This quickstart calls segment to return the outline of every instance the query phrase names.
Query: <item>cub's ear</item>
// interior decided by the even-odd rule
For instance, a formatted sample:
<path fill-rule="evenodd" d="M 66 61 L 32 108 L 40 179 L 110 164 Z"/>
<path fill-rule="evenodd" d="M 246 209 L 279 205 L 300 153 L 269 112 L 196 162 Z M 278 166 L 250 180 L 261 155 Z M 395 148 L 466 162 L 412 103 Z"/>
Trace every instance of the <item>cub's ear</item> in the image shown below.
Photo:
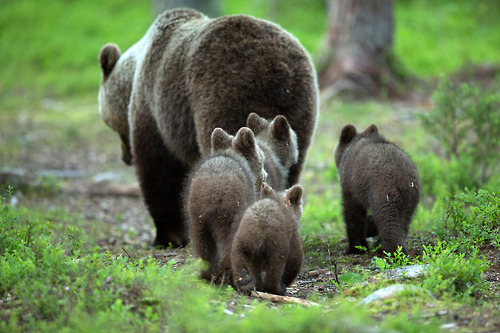
<path fill-rule="evenodd" d="M 302 201 L 302 197 L 303 191 L 302 187 L 299 185 L 295 185 L 286 191 L 286 197 L 290 202 L 293 206 L 297 206 L 301 205 Z"/>
<path fill-rule="evenodd" d="M 232 144 L 233 136 L 230 135 L 221 128 L 215 128 L 212 133 L 211 138 L 211 152 L 214 153 L 215 151 L 224 150 L 230 148 Z"/>
<path fill-rule="evenodd" d="M 355 127 L 351 124 L 345 126 L 344 127 L 341 132 L 340 139 L 340 143 L 342 144 L 346 144 L 350 142 L 357 134 L 357 131 Z"/>
<path fill-rule="evenodd" d="M 108 78 L 115 66 L 117 62 L 121 55 L 121 51 L 117 45 L 112 43 L 108 43 L 103 46 L 100 51 L 99 56 L 99 60 L 100 64 L 103 74 L 103 82 Z"/>
<path fill-rule="evenodd" d="M 252 113 L 248 116 L 247 121 L 247 127 L 251 129 L 255 135 L 257 135 L 266 129 L 269 125 L 268 121 L 265 119 L 259 116 L 255 113 Z"/>
<path fill-rule="evenodd" d="M 262 198 L 268 198 L 272 196 L 274 194 L 274 190 L 265 182 L 263 182 L 261 188 L 261 194 Z"/>
<path fill-rule="evenodd" d="M 271 124 L 271 132 L 274 137 L 279 140 L 284 140 L 290 137 L 290 126 L 286 118 L 287 117 L 285 117 L 281 115 L 277 115 Z"/>
<path fill-rule="evenodd" d="M 378 128 L 375 124 L 371 124 L 368 128 L 363 131 L 363 134 L 367 134 L 378 133 Z"/>
<path fill-rule="evenodd" d="M 254 134 L 250 128 L 246 127 L 242 127 L 237 133 L 233 140 L 232 144 L 234 149 L 241 154 L 248 160 L 251 158 L 259 158 L 259 155 L 256 143 Z"/>

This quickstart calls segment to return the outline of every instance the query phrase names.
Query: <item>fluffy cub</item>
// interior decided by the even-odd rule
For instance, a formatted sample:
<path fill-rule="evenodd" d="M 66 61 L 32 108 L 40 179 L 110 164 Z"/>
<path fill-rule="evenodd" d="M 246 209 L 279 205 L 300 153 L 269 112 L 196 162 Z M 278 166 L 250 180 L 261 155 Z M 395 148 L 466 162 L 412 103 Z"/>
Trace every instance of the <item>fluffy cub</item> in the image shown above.
<path fill-rule="evenodd" d="M 251 130 L 245 127 L 240 129 L 234 138 L 219 128 L 214 130 L 212 134 L 212 154 L 202 160 L 193 170 L 188 178 L 185 196 L 185 205 L 188 228 L 195 253 L 200 258 L 207 262 L 210 266 L 200 276 L 210 281 L 218 280 L 222 273 L 228 268 L 231 243 L 245 209 L 257 199 L 256 185 L 263 182 L 263 155 L 256 144 L 254 136 Z"/>
<path fill-rule="evenodd" d="M 381 250 L 392 253 L 396 251 L 400 245 L 406 254 L 405 239 L 408 233 L 412 217 L 419 201 L 421 188 L 417 168 L 405 152 L 379 134 L 377 126 L 373 124 L 359 134 L 353 125 L 346 125 L 342 130 L 339 141 L 334 154 L 335 162 L 339 173 L 342 188 L 343 210 L 349 244 L 348 253 L 358 253 L 363 252 L 355 247 L 362 246 L 368 248 L 366 237 L 379 233 L 381 244 Z M 367 216 L 367 210 L 371 210 L 371 215 Z"/>
<path fill-rule="evenodd" d="M 247 119 L 247 126 L 254 132 L 257 143 L 264 153 L 265 157 L 264 169 L 268 174 L 267 183 L 274 189 L 278 191 L 283 191 L 286 187 L 289 169 L 293 165 L 297 163 L 299 151 L 298 152 L 297 137 L 295 131 L 291 128 L 286 118 L 281 115 L 276 116 L 271 122 L 252 112 Z"/>
<path fill-rule="evenodd" d="M 295 185 L 286 191 L 284 195 L 278 194 L 264 182 L 261 191 L 262 199 L 251 205 L 244 214 L 234 239 L 231 254 L 231 259 L 233 282 L 237 289 L 243 292 L 248 292 L 254 289 L 266 292 L 283 295 L 286 291 L 286 287 L 290 285 L 300 271 L 303 258 L 303 253 L 301 241 L 298 230 L 298 224 L 302 214 L 302 189 L 300 185 Z"/>

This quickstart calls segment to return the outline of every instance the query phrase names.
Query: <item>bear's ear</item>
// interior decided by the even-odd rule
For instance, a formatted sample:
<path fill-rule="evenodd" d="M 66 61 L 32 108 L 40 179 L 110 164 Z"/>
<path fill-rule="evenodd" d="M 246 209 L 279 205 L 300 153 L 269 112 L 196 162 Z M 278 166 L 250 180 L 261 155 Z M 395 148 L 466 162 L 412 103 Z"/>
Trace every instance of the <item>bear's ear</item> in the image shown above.
<path fill-rule="evenodd" d="M 274 190 L 265 182 L 263 182 L 261 186 L 261 194 L 262 198 L 268 198 L 272 196 L 274 192 Z"/>
<path fill-rule="evenodd" d="M 281 115 L 277 115 L 271 124 L 271 132 L 273 136 L 277 139 L 282 141 L 288 139 L 290 135 L 290 126 L 286 118 L 287 117 L 285 117 Z"/>
<path fill-rule="evenodd" d="M 357 131 L 355 127 L 351 124 L 344 126 L 344 128 L 342 130 L 340 137 L 340 143 L 345 144 L 349 143 L 357 134 Z"/>
<path fill-rule="evenodd" d="M 290 202 L 293 206 L 297 206 L 301 205 L 302 201 L 302 197 L 303 191 L 302 187 L 299 185 L 295 185 L 286 191 L 286 197 Z"/>
<path fill-rule="evenodd" d="M 268 121 L 265 119 L 259 116 L 255 113 L 252 113 L 248 116 L 247 121 L 247 127 L 251 129 L 255 135 L 256 135 L 265 130 L 268 126 Z"/>
<path fill-rule="evenodd" d="M 224 150 L 230 148 L 232 144 L 233 136 L 230 135 L 221 128 L 215 128 L 212 133 L 211 138 L 211 152 L 214 153 L 215 151 Z"/>
<path fill-rule="evenodd" d="M 237 133 L 233 140 L 232 144 L 234 149 L 241 154 L 248 160 L 250 158 L 260 158 L 258 153 L 255 139 L 254 134 L 248 127 L 242 127 Z"/>
<path fill-rule="evenodd" d="M 117 62 L 121 55 L 120 49 L 116 44 L 108 43 L 101 48 L 99 55 L 99 60 L 100 64 L 103 74 L 103 82 L 108 78 L 115 66 Z"/>
<path fill-rule="evenodd" d="M 371 124 L 362 134 L 366 134 L 368 135 L 374 133 L 378 133 L 378 128 L 375 124 Z"/>

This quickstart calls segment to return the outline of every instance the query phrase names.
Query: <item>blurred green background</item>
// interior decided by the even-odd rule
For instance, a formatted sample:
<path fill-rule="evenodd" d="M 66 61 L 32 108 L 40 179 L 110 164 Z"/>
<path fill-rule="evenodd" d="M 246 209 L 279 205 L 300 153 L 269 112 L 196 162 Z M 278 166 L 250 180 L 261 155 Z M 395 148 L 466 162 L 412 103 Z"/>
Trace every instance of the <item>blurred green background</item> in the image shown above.
<path fill-rule="evenodd" d="M 15 1 L 1 0 L 0 5 L 0 105 L 18 97 L 31 98 L 49 97 L 58 98 L 97 92 L 100 78 L 97 56 L 101 46 L 107 42 L 116 42 L 123 52 L 141 38 L 155 17 L 150 1 L 114 0 L 101 1 L 95 0 L 83 0 L 79 1 L 57 0 L 46 1 L 24 0 Z M 427 79 L 443 73 L 451 73 L 471 64 L 500 61 L 500 4 L 492 1 L 400 0 L 394 1 L 395 19 L 395 52 L 410 73 Z M 326 32 L 327 17 L 325 0 L 300 0 L 276 1 L 277 7 L 271 10 L 268 1 L 262 0 L 243 1 L 221 0 L 223 14 L 241 13 L 272 20 L 296 35 L 313 57 L 318 53 Z"/>

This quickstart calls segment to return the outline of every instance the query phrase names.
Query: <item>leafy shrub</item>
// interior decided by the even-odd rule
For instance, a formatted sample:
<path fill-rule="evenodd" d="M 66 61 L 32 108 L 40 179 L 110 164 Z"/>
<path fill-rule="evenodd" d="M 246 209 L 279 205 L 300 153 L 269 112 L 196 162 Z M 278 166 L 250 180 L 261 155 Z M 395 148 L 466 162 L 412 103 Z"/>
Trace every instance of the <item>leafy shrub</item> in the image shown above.
<path fill-rule="evenodd" d="M 481 190 L 477 192 L 473 192 L 466 189 L 466 192 L 457 196 L 444 207 L 444 216 L 435 229 L 438 236 L 442 239 L 453 239 L 458 245 L 461 251 L 468 251 L 475 247 L 485 247 L 494 246 L 500 249 L 500 198 L 498 193 Z"/>
<path fill-rule="evenodd" d="M 469 296 L 478 296 L 483 292 L 487 290 L 486 283 L 483 274 L 489 267 L 488 262 L 478 256 L 476 248 L 467 253 L 463 252 L 457 253 L 457 245 L 451 245 L 450 243 L 438 241 L 435 246 L 424 246 L 424 251 L 422 257 L 422 262 L 427 264 L 428 275 L 422 282 L 422 286 L 430 291 L 437 296 L 450 296 L 455 299 L 467 300 Z"/>
<path fill-rule="evenodd" d="M 464 163 L 470 162 L 459 161 L 453 156 L 448 159 L 444 159 L 433 152 L 424 154 L 416 154 L 413 159 L 418 168 L 421 184 L 423 196 L 429 196 L 435 199 L 449 197 L 451 194 L 463 191 L 467 187 L 473 187 L 475 183 L 469 177 L 467 170 L 471 170 L 467 167 L 464 167 Z"/>
<path fill-rule="evenodd" d="M 420 119 L 425 129 L 436 137 L 441 148 L 449 160 L 456 159 L 470 179 L 470 187 L 477 188 L 487 181 L 497 171 L 500 160 L 500 119 L 499 115 L 500 109 L 500 94 L 492 91 L 482 89 L 476 85 L 461 84 L 460 87 L 454 84 L 446 78 L 441 81 L 437 90 L 432 97 L 436 106 L 430 113 L 421 115 Z"/>

